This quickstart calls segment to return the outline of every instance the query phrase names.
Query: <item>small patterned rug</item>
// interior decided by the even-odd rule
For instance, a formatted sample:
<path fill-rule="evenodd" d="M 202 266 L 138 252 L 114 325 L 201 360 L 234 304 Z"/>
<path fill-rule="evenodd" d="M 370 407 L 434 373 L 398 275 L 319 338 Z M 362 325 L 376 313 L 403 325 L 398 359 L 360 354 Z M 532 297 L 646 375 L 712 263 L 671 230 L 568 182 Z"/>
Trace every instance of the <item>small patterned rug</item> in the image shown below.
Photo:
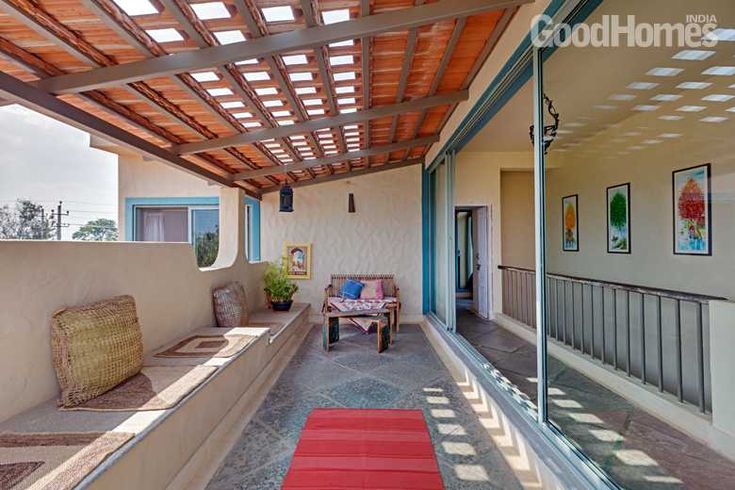
<path fill-rule="evenodd" d="M 256 340 L 257 336 L 234 334 L 228 335 L 194 335 L 189 337 L 166 349 L 155 354 L 154 357 L 173 358 L 191 358 L 214 357 L 223 358 L 230 357 L 236 354 Z"/>
<path fill-rule="evenodd" d="M 112 453 L 129 440 L 134 434 L 115 432 L 84 432 L 82 433 L 0 433 L 0 489 L 6 490 L 41 489 L 67 490 L 73 488 Z"/>
<path fill-rule="evenodd" d="M 162 410 L 171 408 L 178 404 L 182 399 L 211 375 L 218 368 L 211 366 L 151 366 L 142 368 L 141 372 L 107 392 L 80 405 L 62 410 L 119 411 L 133 411 Z"/>

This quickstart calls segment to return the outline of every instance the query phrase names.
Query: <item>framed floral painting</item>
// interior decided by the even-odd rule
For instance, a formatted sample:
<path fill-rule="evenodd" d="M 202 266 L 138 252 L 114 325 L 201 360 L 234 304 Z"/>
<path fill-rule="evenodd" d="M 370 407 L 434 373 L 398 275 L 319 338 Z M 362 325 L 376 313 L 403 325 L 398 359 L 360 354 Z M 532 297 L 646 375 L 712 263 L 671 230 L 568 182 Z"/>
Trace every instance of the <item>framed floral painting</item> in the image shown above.
<path fill-rule="evenodd" d="M 311 279 L 311 244 L 301 244 L 285 243 L 283 255 L 285 260 L 289 279 L 299 279 L 306 280 Z"/>
<path fill-rule="evenodd" d="M 575 252 L 579 251 L 578 208 L 578 194 L 567 196 L 562 198 L 562 239 L 563 251 L 571 251 Z"/>
<path fill-rule="evenodd" d="M 672 176 L 673 196 L 673 253 L 677 255 L 712 255 L 711 196 L 710 179 L 711 171 L 710 164 L 702 165 L 674 171 Z"/>

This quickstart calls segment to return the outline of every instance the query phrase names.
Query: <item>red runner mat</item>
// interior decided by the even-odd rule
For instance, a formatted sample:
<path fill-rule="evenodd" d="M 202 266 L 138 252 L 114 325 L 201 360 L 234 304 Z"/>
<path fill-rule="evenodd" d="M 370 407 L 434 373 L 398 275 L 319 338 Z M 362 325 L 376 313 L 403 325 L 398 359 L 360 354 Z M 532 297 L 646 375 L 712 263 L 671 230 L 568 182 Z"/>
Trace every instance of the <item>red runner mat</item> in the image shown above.
<path fill-rule="evenodd" d="M 288 472 L 281 489 L 310 489 L 435 490 L 444 488 L 423 413 L 419 410 L 369 409 L 334 409 L 318 408 L 311 412 L 300 437 Z"/>

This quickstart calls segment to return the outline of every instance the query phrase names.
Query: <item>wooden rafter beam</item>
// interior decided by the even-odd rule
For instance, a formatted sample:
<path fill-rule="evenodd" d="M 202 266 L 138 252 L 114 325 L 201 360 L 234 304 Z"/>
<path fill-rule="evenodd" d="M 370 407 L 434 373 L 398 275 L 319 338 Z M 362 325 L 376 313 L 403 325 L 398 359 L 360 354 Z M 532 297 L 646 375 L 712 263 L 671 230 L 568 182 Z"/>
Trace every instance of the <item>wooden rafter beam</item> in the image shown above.
<path fill-rule="evenodd" d="M 313 120 L 293 125 L 261 130 L 202 142 L 184 144 L 172 149 L 177 154 L 188 154 L 227 147 L 245 145 L 258 141 L 315 131 L 320 129 L 346 125 L 407 112 L 419 111 L 426 108 L 457 103 L 468 99 L 468 91 L 447 93 L 425 98 L 417 99 L 399 104 L 380 106 L 366 110 Z"/>
<path fill-rule="evenodd" d="M 210 181 L 229 186 L 233 185 L 230 178 L 207 170 L 160 147 L 128 132 L 113 124 L 88 113 L 40 89 L 7 74 L 0 72 L 0 97 L 13 101 L 35 111 L 46 115 L 118 144 L 131 150 L 142 153 L 149 157 L 166 162 L 190 173 L 195 174 Z"/>
<path fill-rule="evenodd" d="M 404 160 L 394 163 L 390 162 L 377 166 L 350 171 L 308 180 L 304 180 L 290 184 L 291 187 L 302 187 L 330 182 L 347 179 L 380 172 L 388 171 L 421 164 L 422 166 L 425 161 L 423 158 L 416 158 L 414 159 Z M 262 189 L 263 194 L 275 192 L 279 191 L 280 187 L 276 186 Z"/>
<path fill-rule="evenodd" d="M 353 151 L 300 163 L 277 167 L 264 168 L 240 173 L 234 175 L 234 180 L 239 180 L 283 173 L 289 170 L 303 170 L 307 168 L 323 165 L 327 165 L 376 155 L 387 154 L 392 152 L 415 147 L 428 146 L 439 140 L 439 135 L 433 135 L 422 138 L 384 145 L 374 146 L 364 150 Z"/>
<path fill-rule="evenodd" d="M 461 18 L 488 11 L 504 9 L 527 3 L 534 0 L 442 0 L 431 4 L 358 18 L 354 20 L 271 35 L 248 41 L 190 51 L 181 52 L 162 57 L 95 69 L 87 72 L 63 75 L 39 82 L 39 86 L 47 91 L 55 93 L 71 93 L 123 84 L 151 78 L 196 70 L 246 59 L 262 57 L 300 49 L 313 48 L 330 43 L 429 24 L 452 18 Z"/>

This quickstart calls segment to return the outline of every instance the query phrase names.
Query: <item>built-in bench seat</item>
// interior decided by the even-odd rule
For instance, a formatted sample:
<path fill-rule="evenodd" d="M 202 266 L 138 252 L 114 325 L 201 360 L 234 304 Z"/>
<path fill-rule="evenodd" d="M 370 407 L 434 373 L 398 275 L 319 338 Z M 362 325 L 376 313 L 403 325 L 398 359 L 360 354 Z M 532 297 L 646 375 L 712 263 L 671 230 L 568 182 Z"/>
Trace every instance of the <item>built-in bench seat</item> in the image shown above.
<path fill-rule="evenodd" d="M 175 339 L 165 345 L 156 347 L 145 357 L 144 366 L 190 365 L 195 364 L 216 367 L 215 371 L 171 409 L 143 411 L 67 411 L 58 409 L 56 400 L 51 400 L 0 424 L 0 433 L 120 432 L 135 434 L 132 438 L 113 453 L 82 480 L 79 486 L 93 488 L 158 489 L 170 486 L 186 466 L 196 460 L 203 461 L 201 450 L 211 452 L 216 445 L 212 440 L 223 421 L 238 419 L 236 411 L 254 411 L 265 387 L 274 381 L 271 370 L 283 365 L 301 342 L 308 331 L 309 304 L 294 304 L 290 312 L 263 311 L 254 313 L 251 318 L 252 323 L 275 323 L 282 325 L 276 333 L 267 328 L 244 327 L 225 330 L 230 334 L 243 334 L 257 337 L 239 352 L 229 358 L 160 358 L 152 355 L 175 344 L 182 339 Z M 206 327 L 186 334 L 183 338 L 193 335 L 215 335 L 223 333 L 224 328 Z M 255 408 L 246 406 L 256 400 Z M 295 348 L 284 349 L 287 344 Z"/>

